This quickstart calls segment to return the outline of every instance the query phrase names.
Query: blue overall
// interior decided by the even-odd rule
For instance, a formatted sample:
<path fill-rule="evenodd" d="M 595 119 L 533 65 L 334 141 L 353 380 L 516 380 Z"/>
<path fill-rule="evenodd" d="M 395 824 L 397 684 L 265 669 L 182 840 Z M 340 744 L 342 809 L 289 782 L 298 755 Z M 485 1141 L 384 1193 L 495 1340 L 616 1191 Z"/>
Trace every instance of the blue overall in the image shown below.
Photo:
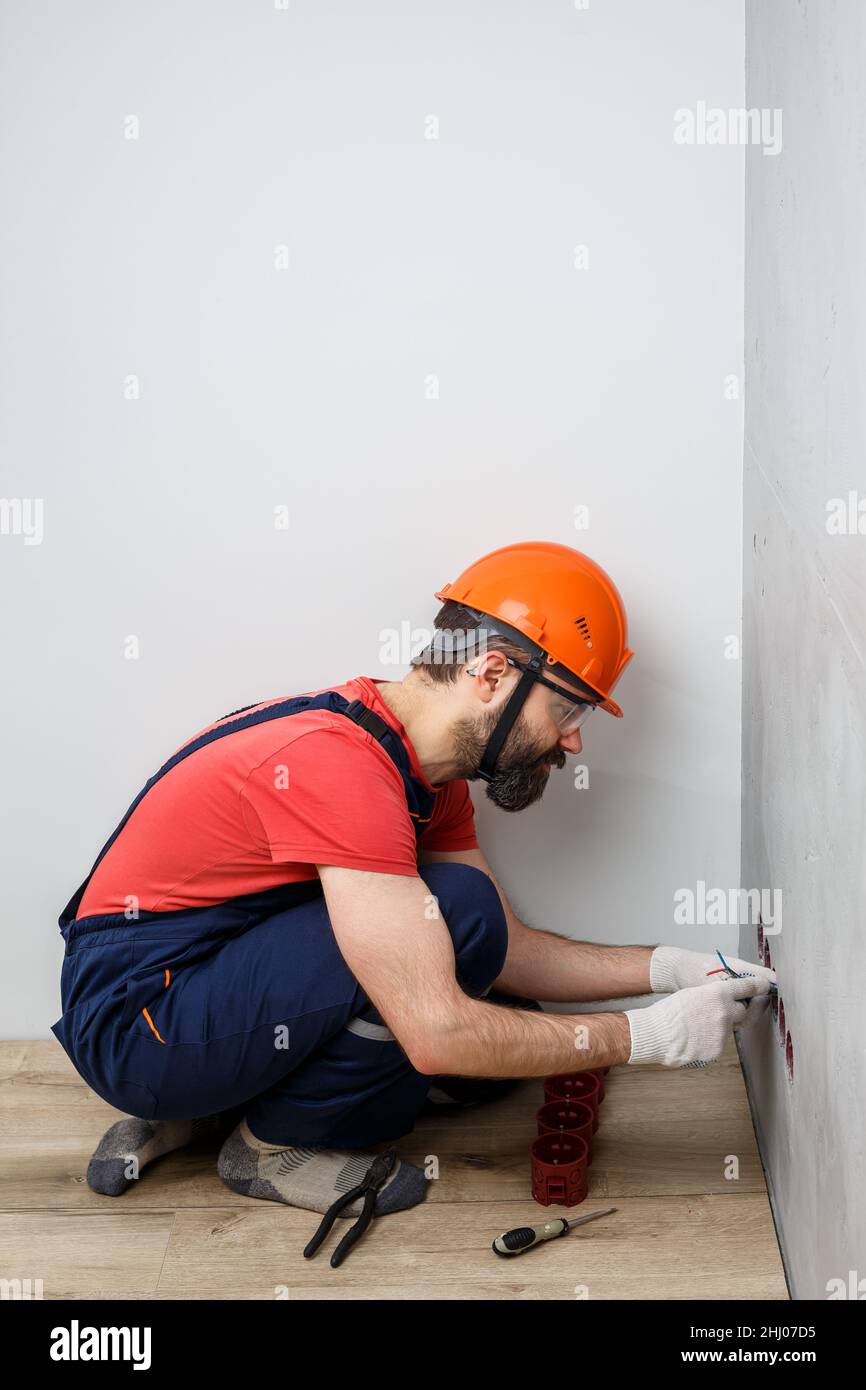
<path fill-rule="evenodd" d="M 61 982 L 62 1016 L 51 1028 L 88 1086 L 118 1110 L 147 1120 L 193 1118 L 243 1107 L 252 1133 L 267 1142 L 354 1149 L 408 1134 L 424 1104 L 431 1077 L 417 1073 L 343 960 L 331 926 L 319 879 L 286 885 L 207 907 L 158 912 L 102 914 L 74 920 L 89 876 L 59 917 L 65 948 Z M 508 928 L 496 887 L 483 871 L 456 862 L 419 866 L 419 875 L 436 898 L 454 947 L 458 983 L 472 997 L 485 995 L 504 967 Z M 433 796 L 414 775 L 401 737 L 368 706 L 327 690 L 314 696 L 301 696 L 261 709 L 238 710 L 179 751 L 150 779 L 98 856 L 92 873 L 151 787 L 200 747 L 255 724 L 318 708 L 346 715 L 377 738 L 400 771 L 417 836 L 432 813 Z"/>

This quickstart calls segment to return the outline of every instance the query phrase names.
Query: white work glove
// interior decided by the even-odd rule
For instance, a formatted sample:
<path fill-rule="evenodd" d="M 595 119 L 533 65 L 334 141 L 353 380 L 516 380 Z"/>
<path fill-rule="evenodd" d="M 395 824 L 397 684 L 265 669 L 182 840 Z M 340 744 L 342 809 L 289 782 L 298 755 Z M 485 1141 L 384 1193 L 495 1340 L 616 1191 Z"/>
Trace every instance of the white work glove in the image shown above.
<path fill-rule="evenodd" d="M 739 979 L 717 979 L 714 983 L 680 990 L 651 1006 L 626 1012 L 631 1034 L 631 1052 L 628 1063 L 659 1063 L 664 1066 L 678 1067 L 709 1062 L 721 1056 L 732 1028 L 742 1024 L 747 1018 L 750 1026 L 766 1006 L 770 981 L 755 975 Z M 756 996 L 766 996 L 760 1005 Z M 754 999 L 749 1005 L 741 1001 Z"/>
<path fill-rule="evenodd" d="M 724 979 L 724 973 L 708 973 L 722 970 L 721 962 L 715 953 L 701 953 L 675 947 L 660 945 L 655 948 L 650 959 L 650 985 L 653 993 L 666 993 L 705 984 Z M 776 983 L 776 973 L 772 969 L 731 956 L 725 957 L 732 970 L 740 974 L 750 974 L 763 977 Z"/>

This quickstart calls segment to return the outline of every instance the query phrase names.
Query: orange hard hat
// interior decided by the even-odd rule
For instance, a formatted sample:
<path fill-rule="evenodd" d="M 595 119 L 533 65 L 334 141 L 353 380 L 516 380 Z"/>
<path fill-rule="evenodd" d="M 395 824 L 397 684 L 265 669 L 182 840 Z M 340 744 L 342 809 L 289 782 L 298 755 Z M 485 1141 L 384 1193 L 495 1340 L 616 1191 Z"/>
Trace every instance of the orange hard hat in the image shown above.
<path fill-rule="evenodd" d="M 633 654 L 627 644 L 627 617 L 620 594 L 607 573 L 586 554 L 562 544 L 537 540 L 503 547 L 483 556 L 435 594 L 441 601 L 454 601 L 495 621 L 485 625 L 489 633 L 497 631 L 537 654 L 542 653 L 551 672 L 591 693 L 592 701 L 616 717 L 622 717 L 622 710 L 609 696 Z"/>

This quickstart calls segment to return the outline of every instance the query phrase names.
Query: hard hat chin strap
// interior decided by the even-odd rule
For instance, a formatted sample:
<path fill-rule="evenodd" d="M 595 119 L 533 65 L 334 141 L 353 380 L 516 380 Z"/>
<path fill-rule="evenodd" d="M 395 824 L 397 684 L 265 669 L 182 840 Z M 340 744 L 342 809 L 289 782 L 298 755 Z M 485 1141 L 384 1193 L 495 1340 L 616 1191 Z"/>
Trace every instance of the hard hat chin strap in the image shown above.
<path fill-rule="evenodd" d="M 476 775 L 488 782 L 492 780 L 497 760 L 503 745 L 519 715 L 535 681 L 535 671 L 539 669 L 541 662 L 539 657 L 533 656 L 523 670 L 520 678 L 494 729 L 485 750 Z"/>

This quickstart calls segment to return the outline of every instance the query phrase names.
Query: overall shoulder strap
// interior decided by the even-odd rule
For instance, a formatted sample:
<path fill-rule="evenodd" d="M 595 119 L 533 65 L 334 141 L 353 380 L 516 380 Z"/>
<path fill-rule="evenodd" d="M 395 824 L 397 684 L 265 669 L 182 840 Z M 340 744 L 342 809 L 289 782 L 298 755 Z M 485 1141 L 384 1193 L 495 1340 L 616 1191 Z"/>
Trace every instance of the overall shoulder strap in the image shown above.
<path fill-rule="evenodd" d="M 394 731 L 382 717 L 361 701 L 357 699 L 347 705 L 341 712 L 361 727 L 372 734 L 379 742 L 383 743 L 387 735 L 394 734 Z"/>
<path fill-rule="evenodd" d="M 335 690 L 327 690 L 312 696 L 298 696 L 269 705 L 249 705 L 224 716 L 211 728 L 182 747 L 150 778 L 131 804 L 120 822 L 100 851 L 89 873 L 60 915 L 60 927 L 74 919 L 81 901 L 94 872 L 115 841 L 146 794 L 171 770 L 199 749 L 236 732 L 313 708 L 320 708 L 345 715 L 374 736 L 397 765 L 405 779 L 409 769 L 399 762 L 400 752 L 406 753 L 392 728 L 374 711 L 357 699 L 349 703 Z M 386 742 L 387 735 L 395 736 Z"/>
<path fill-rule="evenodd" d="M 435 792 L 430 792 L 412 772 L 409 756 L 403 741 L 392 727 L 374 711 L 357 699 L 342 712 L 377 738 L 396 766 L 402 777 L 407 803 L 407 808 L 415 830 L 416 838 L 420 836 L 432 817 L 435 801 Z"/>

